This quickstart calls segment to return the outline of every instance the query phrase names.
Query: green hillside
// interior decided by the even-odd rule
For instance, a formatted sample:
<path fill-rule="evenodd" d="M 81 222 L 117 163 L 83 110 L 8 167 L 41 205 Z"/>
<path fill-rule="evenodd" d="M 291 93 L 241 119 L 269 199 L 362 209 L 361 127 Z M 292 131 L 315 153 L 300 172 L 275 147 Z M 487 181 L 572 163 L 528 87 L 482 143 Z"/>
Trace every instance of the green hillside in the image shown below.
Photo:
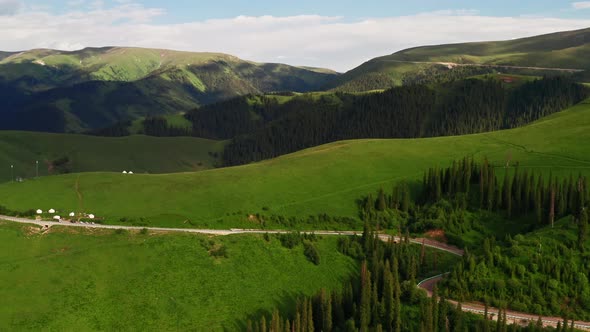
<path fill-rule="evenodd" d="M 305 258 L 302 245 L 287 250 L 274 235 L 266 242 L 262 236 L 248 235 L 209 238 L 197 235 L 121 233 L 110 231 L 92 231 L 65 229 L 57 227 L 43 233 L 39 228 L 0 221 L 0 297 L 9 305 L 0 310 L 0 325 L 2 329 L 14 331 L 31 330 L 66 330 L 87 331 L 91 330 L 192 331 L 237 331 L 248 318 L 269 312 L 276 306 L 292 306 L 297 297 L 315 294 L 322 288 L 339 290 L 342 283 L 356 273 L 357 263 L 337 250 L 337 237 L 319 239 L 315 244 L 321 256 L 321 264 L 315 265 Z"/>
<path fill-rule="evenodd" d="M 181 174 L 125 176 L 111 173 L 87 173 L 49 177 L 23 183 L 3 184 L 0 188 L 0 203 L 12 209 L 25 210 L 42 207 L 66 210 L 85 209 L 105 218 L 109 222 L 118 222 L 122 217 L 148 224 L 183 227 L 194 226 L 227 228 L 232 227 L 258 227 L 258 221 L 246 216 L 260 213 L 302 217 L 324 213 L 335 216 L 356 216 L 357 212 L 355 201 L 362 196 L 381 187 L 389 188 L 394 182 L 404 179 L 421 179 L 424 171 L 435 165 L 446 165 L 465 156 L 488 157 L 492 162 L 513 164 L 519 162 L 521 168 L 529 168 L 564 176 L 576 173 L 590 174 L 590 162 L 588 158 L 590 134 L 590 100 L 566 111 L 561 112 L 525 127 L 504 131 L 466 136 L 400 140 L 366 140 L 344 141 L 305 150 L 271 160 L 244 166 Z M 73 189 L 78 188 L 81 196 Z"/>
<path fill-rule="evenodd" d="M 328 87 L 343 90 L 368 90 L 387 87 L 417 80 L 426 79 L 434 80 L 501 72 L 502 73 L 520 74 L 540 76 L 544 75 L 569 74 L 582 81 L 590 81 L 590 61 L 586 55 L 590 50 L 590 28 L 581 30 L 561 32 L 527 38 L 505 41 L 466 43 L 418 47 L 400 51 L 393 54 L 373 59 L 335 79 Z M 503 66 L 533 67 L 546 68 L 577 69 L 584 72 L 575 72 L 520 68 L 508 68 Z M 485 67 L 475 66 L 449 66 L 449 63 L 467 65 L 490 65 Z"/>
<path fill-rule="evenodd" d="M 224 142 L 185 137 L 171 138 L 157 138 L 145 136 L 132 136 L 120 138 L 107 138 L 81 135 L 22 132 L 0 131 L 0 163 L 4 167 L 0 168 L 0 182 L 6 182 L 10 180 L 11 173 L 9 165 L 14 165 L 14 177 L 33 178 L 36 173 L 36 161 L 39 161 L 39 175 L 58 174 L 62 172 L 76 172 L 107 171 L 120 172 L 126 170 L 138 173 L 164 173 L 201 170 L 211 168 L 218 162 L 210 153 L 220 153 L 224 146 Z M 64 165 L 58 165 L 61 158 Z"/>
<path fill-rule="evenodd" d="M 246 61 L 230 55 L 215 53 L 198 53 L 153 49 L 113 47 L 89 48 L 71 52 L 41 49 L 11 54 L 5 53 L 0 59 L 0 83 L 29 96 L 25 101 L 3 105 L 6 110 L 26 113 L 26 117 L 35 118 L 51 107 L 54 112 L 62 113 L 66 123 L 64 128 L 49 128 L 44 131 L 60 131 L 76 132 L 104 127 L 122 120 L 131 120 L 148 115 L 174 114 L 192 109 L 198 105 L 246 94 L 257 94 L 273 91 L 310 91 L 317 90 L 338 74 L 325 69 L 295 67 L 281 64 L 265 64 Z M 40 129 L 26 127 L 26 122 L 16 118 L 8 129 Z"/>

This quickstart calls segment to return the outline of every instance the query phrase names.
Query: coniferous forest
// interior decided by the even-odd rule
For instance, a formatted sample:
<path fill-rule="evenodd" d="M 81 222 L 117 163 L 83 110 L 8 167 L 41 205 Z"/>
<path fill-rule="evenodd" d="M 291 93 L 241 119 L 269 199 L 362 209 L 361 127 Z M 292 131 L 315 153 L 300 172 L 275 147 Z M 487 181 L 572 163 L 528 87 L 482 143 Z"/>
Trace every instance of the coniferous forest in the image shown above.
<path fill-rule="evenodd" d="M 561 179 L 519 170 L 518 166 L 491 165 L 485 158 L 481 164 L 466 158 L 447 168 L 432 168 L 425 173 L 421 185 L 413 189 L 407 184 L 397 184 L 390 193 L 381 189 L 377 194 L 365 197 L 360 203 L 361 217 L 376 227 L 403 230 L 418 234 L 434 230 L 443 231 L 448 241 L 468 250 L 440 287 L 441 294 L 459 301 L 478 301 L 497 307 L 543 315 L 551 315 L 571 319 L 590 320 L 590 286 L 589 282 L 590 260 L 588 254 L 588 217 L 587 208 L 590 204 L 590 192 L 587 177 L 573 176 Z M 474 232 L 481 235 L 473 239 Z"/>
<path fill-rule="evenodd" d="M 528 326 L 509 325 L 505 310 L 500 310 L 497 322 L 491 320 L 491 316 L 486 313 L 485 317 L 464 313 L 461 309 L 461 302 L 456 306 L 446 301 L 445 291 L 439 292 L 435 286 L 432 297 L 427 297 L 425 292 L 416 287 L 416 282 L 421 278 L 437 273 L 446 268 L 439 260 L 440 253 L 435 250 L 426 250 L 424 246 L 410 244 L 407 236 L 398 243 L 391 241 L 385 242 L 380 239 L 367 222 L 362 237 L 346 237 L 339 239 L 339 251 L 361 261 L 359 275 L 343 285 L 341 289 L 331 291 L 323 289 L 313 296 L 296 298 L 293 312 L 275 308 L 270 314 L 253 317 L 242 323 L 245 330 L 254 332 L 283 331 L 287 332 L 296 331 L 422 331 L 426 332 L 439 331 L 542 331 L 554 329 L 544 329 L 539 321 L 529 322 Z M 568 327 L 562 331 L 570 331 Z"/>
<path fill-rule="evenodd" d="M 424 85 L 413 85 L 394 88 L 380 93 L 357 95 L 338 93 L 330 95 L 296 97 L 291 101 L 281 104 L 274 100 L 261 97 L 260 102 L 252 105 L 241 99 L 205 107 L 186 115 L 193 124 L 194 135 L 214 139 L 233 139 L 225 149 L 223 158 L 226 165 L 236 165 L 269 158 L 337 140 L 367 138 L 411 138 L 467 134 L 511 128 L 521 126 L 574 105 L 590 95 L 587 88 L 561 78 L 548 78 L 523 84 L 519 87 L 507 88 L 497 81 L 473 79 L 445 83 L 435 88 Z"/>
<path fill-rule="evenodd" d="M 497 79 L 466 79 L 430 84 L 413 84 L 392 88 L 382 92 L 358 94 L 340 92 L 296 95 L 290 92 L 259 96 L 250 95 L 203 106 L 187 113 L 184 117 L 192 123 L 192 130 L 169 125 L 164 117 L 148 117 L 142 124 L 142 133 L 153 136 L 192 136 L 220 140 L 230 140 L 223 153 L 223 161 L 226 166 L 243 164 L 270 158 L 338 140 L 369 138 L 412 138 L 469 134 L 518 127 L 567 108 L 590 96 L 590 89 L 568 79 L 560 77 L 550 77 L 508 86 Z M 129 135 L 124 122 L 89 133 L 94 135 L 113 136 Z M 280 97 L 288 97 L 287 101 L 281 101 Z"/>

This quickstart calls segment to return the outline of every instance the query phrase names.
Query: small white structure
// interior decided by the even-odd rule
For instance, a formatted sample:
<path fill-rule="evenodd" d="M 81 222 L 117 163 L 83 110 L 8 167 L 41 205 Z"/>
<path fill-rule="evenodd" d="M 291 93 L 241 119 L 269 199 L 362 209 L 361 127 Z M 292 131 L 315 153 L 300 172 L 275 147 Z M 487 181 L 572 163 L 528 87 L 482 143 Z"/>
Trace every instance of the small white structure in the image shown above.
<path fill-rule="evenodd" d="M 54 209 L 50 209 L 47 211 L 51 214 L 55 213 L 56 211 Z"/>
<path fill-rule="evenodd" d="M 94 214 L 90 214 L 89 213 L 88 218 L 93 219 L 95 219 L 95 215 Z"/>
<path fill-rule="evenodd" d="M 74 211 L 73 213 L 72 211 L 69 215 L 70 217 L 74 217 L 75 215 Z"/>
<path fill-rule="evenodd" d="M 57 215 L 53 217 L 53 219 L 59 222 L 61 219 L 61 217 Z"/>
<path fill-rule="evenodd" d="M 124 170 L 122 173 L 123 174 L 128 174 L 127 171 Z"/>
<path fill-rule="evenodd" d="M 40 209 L 39 209 L 35 212 L 38 214 L 42 214 L 44 212 Z"/>
<path fill-rule="evenodd" d="M 131 171 L 129 171 L 128 174 L 135 174 Z"/>

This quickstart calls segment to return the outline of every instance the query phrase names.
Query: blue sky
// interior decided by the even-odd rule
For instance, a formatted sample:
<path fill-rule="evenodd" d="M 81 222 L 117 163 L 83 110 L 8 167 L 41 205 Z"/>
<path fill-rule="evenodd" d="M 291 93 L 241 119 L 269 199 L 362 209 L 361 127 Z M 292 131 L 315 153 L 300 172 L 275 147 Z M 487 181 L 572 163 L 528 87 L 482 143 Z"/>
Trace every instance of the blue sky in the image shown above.
<path fill-rule="evenodd" d="M 270 0 L 256 1 L 222 0 L 173 1 L 141 0 L 0 0 L 0 51 L 17 51 L 36 48 L 72 50 L 88 47 L 113 46 L 127 46 L 170 49 L 198 52 L 221 52 L 258 62 L 280 62 L 290 64 L 331 68 L 340 71 L 346 71 L 374 57 L 390 54 L 408 47 L 447 43 L 512 39 L 559 31 L 590 28 L 590 0 L 569 1 L 565 0 L 490 0 L 486 1 L 448 0 L 367 0 L 363 1 L 341 0 Z"/>
<path fill-rule="evenodd" d="M 400 0 L 369 0 L 365 1 L 351 0 L 299 0 L 295 1 L 275 0 L 257 0 L 253 1 L 237 0 L 204 0 L 191 1 L 183 0 L 177 1 L 145 0 L 133 1 L 142 4 L 147 7 L 165 8 L 166 16 L 159 19 L 162 23 L 177 23 L 216 18 L 229 18 L 242 15 L 251 16 L 271 15 L 276 16 L 288 16 L 308 14 L 315 14 L 325 16 L 340 16 L 350 19 L 413 15 L 419 13 L 446 10 L 476 10 L 480 15 L 493 16 L 548 16 L 564 18 L 582 18 L 590 16 L 590 11 L 575 10 L 572 4 L 576 2 L 581 3 L 585 1 L 551 0 L 495 0 L 479 1 L 457 0 L 422 0 L 416 1 Z M 51 7 L 53 11 L 62 12 L 69 10 L 74 3 L 81 3 L 92 4 L 92 0 L 83 1 L 77 0 L 32 0 L 27 2 L 32 5 L 41 5 Z M 104 0 L 105 5 L 112 5 L 126 1 Z"/>

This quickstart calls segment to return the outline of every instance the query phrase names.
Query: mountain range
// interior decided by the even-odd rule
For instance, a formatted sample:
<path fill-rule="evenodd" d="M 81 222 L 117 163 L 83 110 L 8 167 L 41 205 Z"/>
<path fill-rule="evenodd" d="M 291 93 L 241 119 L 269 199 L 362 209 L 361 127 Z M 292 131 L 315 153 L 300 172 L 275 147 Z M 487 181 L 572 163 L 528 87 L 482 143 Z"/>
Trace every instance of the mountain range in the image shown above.
<path fill-rule="evenodd" d="M 0 107 L 0 129 L 58 132 L 85 132 L 107 127 L 120 122 L 141 119 L 149 116 L 183 114 L 196 108 L 238 96 L 282 92 L 338 91 L 358 93 L 363 91 L 380 90 L 402 85 L 437 83 L 485 74 L 516 74 L 536 77 L 556 75 L 568 76 L 578 81 L 590 82 L 590 59 L 586 56 L 590 50 L 590 28 L 506 41 L 453 44 L 412 48 L 373 59 L 343 74 L 326 69 L 257 63 L 218 53 L 196 53 L 165 50 L 121 47 L 88 48 L 71 52 L 43 49 L 20 52 L 0 52 L 0 98 L 4 101 Z"/>
<path fill-rule="evenodd" d="M 317 90 L 338 74 L 330 70 L 296 67 L 280 64 L 263 64 L 246 61 L 230 55 L 214 53 L 196 53 L 151 49 L 112 47 L 90 48 L 72 52 L 41 49 L 15 53 L 0 52 L 0 97 L 8 101 L 0 111 L 5 119 L 4 127 L 29 130 L 78 132 L 106 126 L 118 121 L 153 115 L 180 113 L 201 105 L 245 94 L 256 94 L 274 91 L 294 91 L 303 92 Z M 33 124 L 24 120 L 40 117 L 48 113 L 65 119 L 64 125 L 49 123 Z"/>

